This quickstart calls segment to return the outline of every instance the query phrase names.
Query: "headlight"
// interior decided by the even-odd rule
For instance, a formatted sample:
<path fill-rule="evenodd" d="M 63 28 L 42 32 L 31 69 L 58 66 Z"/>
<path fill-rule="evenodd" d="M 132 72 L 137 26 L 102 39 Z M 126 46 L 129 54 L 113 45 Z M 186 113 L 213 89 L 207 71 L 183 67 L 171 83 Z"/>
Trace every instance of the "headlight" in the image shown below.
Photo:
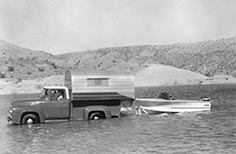
<path fill-rule="evenodd" d="M 11 113 L 13 112 L 11 108 L 8 112 L 10 113 L 8 114 L 13 114 Z"/>

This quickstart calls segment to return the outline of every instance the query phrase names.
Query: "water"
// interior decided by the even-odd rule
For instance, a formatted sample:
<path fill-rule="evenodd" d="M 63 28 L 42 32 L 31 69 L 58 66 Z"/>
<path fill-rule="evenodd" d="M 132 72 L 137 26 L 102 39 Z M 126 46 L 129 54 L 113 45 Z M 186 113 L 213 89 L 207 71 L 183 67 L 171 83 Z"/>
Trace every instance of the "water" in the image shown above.
<path fill-rule="evenodd" d="M 61 154 L 68 153 L 76 154 L 104 153 L 126 154 L 139 153 L 163 153 L 177 154 L 181 153 L 204 154 L 231 154 L 236 153 L 236 85 L 214 85 L 210 86 L 188 86 L 174 87 L 144 88 L 136 90 L 137 96 L 142 97 L 154 96 L 156 91 L 168 91 L 174 96 L 181 99 L 196 99 L 204 95 L 209 96 L 212 100 L 212 112 L 206 112 L 174 114 L 170 115 L 166 114 L 156 115 L 133 115 L 121 118 L 101 120 L 99 121 L 83 121 L 63 122 L 42 124 L 38 124 L 30 126 L 24 125 L 7 125 L 6 119 L 9 102 L 16 98 L 23 97 L 31 97 L 31 95 L 9 96 L 5 95 L 0 98 L 1 103 L 0 112 L 0 153 L 22 153 L 26 154 L 37 153 L 57 153 Z"/>

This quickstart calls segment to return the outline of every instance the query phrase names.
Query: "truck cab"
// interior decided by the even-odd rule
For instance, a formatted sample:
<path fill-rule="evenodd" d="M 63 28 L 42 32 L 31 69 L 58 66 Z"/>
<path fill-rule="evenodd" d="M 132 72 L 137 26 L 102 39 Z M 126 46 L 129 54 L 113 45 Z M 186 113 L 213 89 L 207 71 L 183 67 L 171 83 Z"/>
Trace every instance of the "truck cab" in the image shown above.
<path fill-rule="evenodd" d="M 42 112 L 43 112 L 44 119 L 48 120 L 59 119 L 69 119 L 70 117 L 70 106 L 69 93 L 67 87 L 61 86 L 47 86 L 46 88 L 45 86 L 40 94 L 40 99 L 41 99 L 43 103 L 40 104 Z"/>

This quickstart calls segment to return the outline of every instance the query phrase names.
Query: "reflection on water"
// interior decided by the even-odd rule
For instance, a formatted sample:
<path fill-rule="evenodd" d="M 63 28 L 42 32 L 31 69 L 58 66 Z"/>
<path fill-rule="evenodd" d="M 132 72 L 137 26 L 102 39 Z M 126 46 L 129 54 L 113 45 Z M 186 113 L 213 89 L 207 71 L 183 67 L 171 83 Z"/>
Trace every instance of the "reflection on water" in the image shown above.
<path fill-rule="evenodd" d="M 9 106 L 9 101 L 14 98 L 7 96 L 1 97 L 0 118 L 1 125 L 0 126 L 1 130 L 0 134 L 1 138 L 0 153 L 76 153 L 152 153 L 207 153 L 226 153 L 231 154 L 236 152 L 236 87 L 234 88 L 225 86 L 224 89 L 215 87 L 204 93 L 208 96 L 212 98 L 212 112 L 185 113 L 168 115 L 169 114 L 153 115 L 136 115 L 120 118 L 103 120 L 99 121 L 79 121 L 38 124 L 30 126 L 24 125 L 14 125 L 8 126 L 6 120 L 7 111 Z M 175 89 L 175 96 L 180 96 L 177 98 L 192 98 L 201 95 L 193 92 L 192 96 L 187 92 L 188 97 L 182 90 L 186 88 Z M 179 95 L 177 95 L 177 90 L 179 91 Z"/>

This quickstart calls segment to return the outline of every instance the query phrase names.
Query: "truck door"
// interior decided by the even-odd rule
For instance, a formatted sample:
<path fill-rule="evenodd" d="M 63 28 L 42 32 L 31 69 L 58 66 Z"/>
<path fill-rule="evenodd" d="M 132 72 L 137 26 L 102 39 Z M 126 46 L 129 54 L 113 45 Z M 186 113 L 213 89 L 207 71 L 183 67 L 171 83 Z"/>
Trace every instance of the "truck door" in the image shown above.
<path fill-rule="evenodd" d="M 60 98 L 52 93 L 54 93 L 60 91 L 60 94 L 61 92 L 62 96 L 65 96 L 65 92 L 64 90 L 60 90 L 52 89 L 53 90 L 48 90 L 48 98 L 41 106 L 44 112 L 45 120 L 50 120 L 55 119 L 53 120 L 60 119 L 69 119 L 70 109 L 69 100 L 65 99 L 65 97 L 60 99 L 57 98 Z"/>

